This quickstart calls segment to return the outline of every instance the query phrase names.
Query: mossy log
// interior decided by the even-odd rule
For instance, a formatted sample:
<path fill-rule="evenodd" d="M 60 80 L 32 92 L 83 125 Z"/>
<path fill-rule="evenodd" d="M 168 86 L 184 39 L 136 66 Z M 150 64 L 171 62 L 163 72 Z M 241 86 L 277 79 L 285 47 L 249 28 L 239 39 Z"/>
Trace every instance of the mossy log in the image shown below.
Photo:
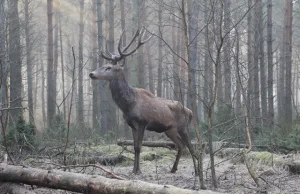
<path fill-rule="evenodd" d="M 90 175 L 54 170 L 46 170 L 35 168 L 9 165 L 2 163 L 0 165 L 0 181 L 5 182 L 9 182 L 22 183 L 30 185 L 35 185 L 49 188 L 66 190 L 74 192 L 84 193 L 91 194 L 101 193 L 106 194 L 122 194 L 120 193 L 135 194 L 135 193 L 144 194 L 148 193 L 155 194 L 157 193 L 164 194 L 215 194 L 218 192 L 208 191 L 196 191 L 184 189 L 168 185 L 161 185 L 135 180 L 123 180 L 111 179 L 100 176 Z"/>
<path fill-rule="evenodd" d="M 151 147 L 162 147 L 171 149 L 175 149 L 175 144 L 173 142 L 169 141 L 143 141 L 142 144 L 142 146 Z M 117 143 L 117 145 L 122 146 L 133 146 L 133 140 L 118 140 Z"/>
<path fill-rule="evenodd" d="M 223 148 L 233 148 L 240 149 L 245 148 L 248 146 L 245 144 L 239 144 L 230 142 L 216 141 L 217 142 L 213 142 L 213 149 L 215 153 Z M 143 141 L 142 144 L 142 146 L 151 147 L 161 147 L 165 148 L 174 149 L 175 148 L 175 144 L 173 142 L 169 141 Z M 133 146 L 133 140 L 118 140 L 117 143 L 118 146 Z M 203 148 L 207 148 L 207 142 L 203 142 L 202 147 Z M 199 145 L 195 142 L 191 142 L 194 147 L 196 148 Z M 266 148 L 266 146 L 260 146 L 254 146 L 254 147 L 261 148 Z M 208 149 L 205 149 L 205 152 L 208 153 Z"/>

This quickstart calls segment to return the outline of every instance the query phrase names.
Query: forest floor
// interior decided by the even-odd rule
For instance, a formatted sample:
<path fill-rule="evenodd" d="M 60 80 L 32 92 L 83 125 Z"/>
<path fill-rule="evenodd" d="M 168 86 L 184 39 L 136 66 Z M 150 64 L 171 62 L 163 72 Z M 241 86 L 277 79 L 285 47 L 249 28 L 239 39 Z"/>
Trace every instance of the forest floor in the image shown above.
<path fill-rule="evenodd" d="M 189 155 L 185 154 L 181 159 L 176 173 L 169 173 L 174 161 L 176 152 L 175 151 L 161 148 L 149 148 L 143 147 L 141 159 L 141 166 L 142 174 L 138 175 L 132 174 L 133 164 L 132 157 L 129 161 L 113 166 L 106 166 L 105 168 L 126 179 L 133 180 L 140 180 L 153 183 L 167 185 L 173 185 L 177 187 L 188 189 L 199 189 L 199 183 L 194 175 L 194 170 L 192 161 Z M 229 157 L 215 157 L 216 174 L 218 179 L 218 189 L 213 189 L 211 179 L 211 175 L 209 167 L 209 155 L 205 155 L 204 162 L 204 173 L 205 183 L 208 189 L 217 191 L 224 193 L 244 194 L 253 193 L 259 193 L 257 188 L 253 180 L 249 174 L 245 164 Z M 261 187 L 265 189 L 266 193 L 287 193 L 300 194 L 300 174 L 290 174 L 287 169 L 287 168 L 282 165 L 269 164 L 265 165 L 261 161 L 254 164 L 252 164 L 255 174 L 260 177 L 259 180 Z M 36 188 L 35 191 L 38 194 L 54 194 L 73 193 L 71 192 L 41 188 Z M 101 169 L 85 168 L 85 173 L 92 174 L 105 175 Z M 294 154 L 292 158 L 300 158 L 300 156 Z M 121 153 L 127 156 L 132 155 L 131 153 Z M 160 157 L 148 157 L 151 156 L 158 156 Z M 286 156 L 279 156 L 284 158 Z"/>

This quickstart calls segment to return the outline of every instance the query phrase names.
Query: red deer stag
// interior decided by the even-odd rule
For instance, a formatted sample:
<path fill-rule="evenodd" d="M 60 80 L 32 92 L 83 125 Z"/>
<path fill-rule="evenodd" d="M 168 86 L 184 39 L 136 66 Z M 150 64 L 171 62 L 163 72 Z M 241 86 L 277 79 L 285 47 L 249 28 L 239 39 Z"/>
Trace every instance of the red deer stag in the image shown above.
<path fill-rule="evenodd" d="M 145 130 L 154 131 L 158 133 L 164 132 L 175 144 L 178 150 L 174 164 L 171 170 L 172 173 L 176 172 L 179 161 L 183 151 L 184 145 L 188 147 L 192 155 L 194 156 L 193 148 L 192 148 L 186 127 L 191 121 L 193 115 L 192 111 L 185 107 L 179 102 L 157 97 L 147 90 L 140 88 L 135 88 L 129 85 L 125 78 L 123 70 L 123 66 L 119 61 L 132 54 L 142 45 L 148 41 L 152 36 L 146 39 L 144 37 L 146 31 L 144 27 L 140 31 L 138 30 L 128 45 L 124 47 L 121 46 L 123 32 L 118 43 L 118 54 L 107 52 L 101 53 L 102 57 L 108 61 L 108 63 L 89 74 L 90 78 L 96 80 L 105 80 L 109 81 L 109 87 L 114 101 L 123 113 L 123 117 L 132 129 L 134 144 L 135 159 L 134 164 L 133 173 L 137 174 L 140 173 L 140 153 Z M 138 36 L 139 36 L 137 45 L 132 51 L 127 51 Z"/>

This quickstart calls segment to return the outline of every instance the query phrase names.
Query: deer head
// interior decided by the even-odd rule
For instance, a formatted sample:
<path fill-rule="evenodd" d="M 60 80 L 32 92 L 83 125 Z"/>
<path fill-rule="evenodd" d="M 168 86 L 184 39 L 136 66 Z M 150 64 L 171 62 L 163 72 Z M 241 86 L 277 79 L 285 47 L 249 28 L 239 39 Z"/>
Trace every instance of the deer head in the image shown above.
<path fill-rule="evenodd" d="M 111 80 L 119 77 L 124 74 L 123 73 L 123 65 L 119 63 L 122 60 L 134 53 L 138 48 L 149 40 L 151 39 L 152 35 L 147 38 L 145 38 L 145 34 L 146 30 L 143 26 L 142 29 L 137 31 L 132 39 L 127 46 L 124 47 L 120 44 L 122 44 L 122 39 L 124 32 L 124 30 L 121 34 L 118 45 L 118 53 L 113 53 L 109 52 L 107 48 L 106 49 L 105 54 L 102 50 L 101 55 L 101 56 L 108 61 L 108 62 L 98 69 L 90 73 L 89 75 L 91 79 L 95 79 L 111 81 Z M 138 42 L 135 48 L 130 51 L 128 51 L 129 48 L 133 43 L 138 36 Z"/>

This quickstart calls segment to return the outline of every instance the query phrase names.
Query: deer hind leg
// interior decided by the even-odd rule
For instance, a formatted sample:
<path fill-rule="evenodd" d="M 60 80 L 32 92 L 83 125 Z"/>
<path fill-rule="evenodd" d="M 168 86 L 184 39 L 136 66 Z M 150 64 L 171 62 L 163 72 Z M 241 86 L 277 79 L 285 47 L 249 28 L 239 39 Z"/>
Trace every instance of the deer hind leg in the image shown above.
<path fill-rule="evenodd" d="M 134 163 L 133 173 L 135 174 L 139 174 L 141 173 L 140 166 L 140 155 L 142 144 L 142 142 L 144 134 L 144 127 L 143 127 L 137 126 L 139 127 L 134 127 L 132 128 L 134 143 L 134 150 L 135 154 Z"/>
<path fill-rule="evenodd" d="M 181 138 L 176 129 L 171 129 L 165 132 L 165 133 L 167 136 L 168 137 L 173 141 L 176 146 L 178 150 L 174 164 L 171 170 L 171 173 L 175 173 L 177 170 L 178 164 L 181 156 L 183 152 L 184 145 Z"/>
<path fill-rule="evenodd" d="M 198 169 L 197 160 L 196 162 L 197 155 L 196 155 L 190 140 L 189 136 L 187 132 L 182 130 L 179 130 L 179 134 L 185 145 L 187 146 L 192 157 L 195 170 L 195 174 L 198 175 Z"/>

